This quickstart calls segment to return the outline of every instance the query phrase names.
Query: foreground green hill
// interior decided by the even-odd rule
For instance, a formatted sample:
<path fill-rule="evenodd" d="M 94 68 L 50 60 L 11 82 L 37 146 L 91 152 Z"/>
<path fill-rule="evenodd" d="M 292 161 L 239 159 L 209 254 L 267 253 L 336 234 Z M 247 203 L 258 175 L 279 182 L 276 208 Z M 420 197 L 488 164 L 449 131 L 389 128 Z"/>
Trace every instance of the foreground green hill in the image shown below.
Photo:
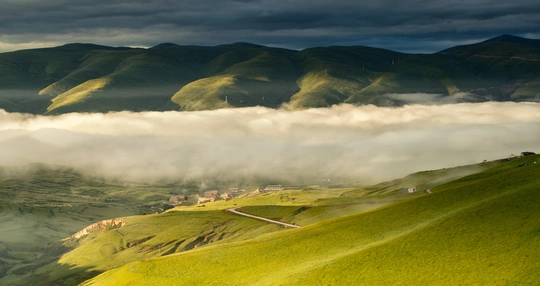
<path fill-rule="evenodd" d="M 69 246 L 64 246 L 59 241 L 92 224 L 102 220 L 144 213 L 154 213 L 164 206 L 162 201 L 167 200 L 171 192 L 184 187 L 180 185 L 158 184 L 151 185 L 108 181 L 101 178 L 84 175 L 68 167 L 34 164 L 20 167 L 0 167 L 0 239 L 0 285 L 29 285 L 25 280 L 36 269 L 58 259 L 60 255 L 69 250 Z"/>
<path fill-rule="evenodd" d="M 283 231 L 283 227 L 235 215 L 225 211 L 230 208 L 240 208 L 244 212 L 305 226 L 312 225 L 325 220 L 365 212 L 414 197 L 426 195 L 423 191 L 410 194 L 402 190 L 415 185 L 422 190 L 492 167 L 495 163 L 474 165 L 415 173 L 406 177 L 372 186 L 356 187 L 316 187 L 294 188 L 273 192 L 247 191 L 230 200 L 190 206 L 177 207 L 162 214 L 154 214 L 170 207 L 164 204 L 171 194 L 190 194 L 199 192 L 199 184 L 174 183 L 148 184 L 139 184 L 106 180 L 81 174 L 70 168 L 35 164 L 26 166 L 0 168 L 0 239 L 0 285 L 74 285 L 107 270 L 117 268 L 129 263 L 215 245 L 241 241 L 254 238 L 267 233 Z"/>
<path fill-rule="evenodd" d="M 113 269 L 134 261 L 139 261 L 186 251 L 210 244 L 219 244 L 252 238 L 262 234 L 278 231 L 281 227 L 255 220 L 238 216 L 220 211 L 201 211 L 185 213 L 172 212 L 159 215 L 153 215 L 130 217 L 123 219 L 125 226 L 104 232 L 98 231 L 79 238 L 73 238 L 63 243 L 66 248 L 75 247 L 75 249 L 62 256 L 57 263 L 53 263 L 37 270 L 30 280 L 32 284 L 76 285 L 83 280 L 94 276 L 108 269 Z"/>
<path fill-rule="evenodd" d="M 473 45 L 455 47 L 435 54 L 405 54 L 387 50 L 367 47 L 325 47 L 311 48 L 300 51 L 272 48 L 245 43 L 208 47 L 163 44 L 147 49 L 117 48 L 87 44 L 70 44 L 53 48 L 26 50 L 0 54 L 0 108 L 10 111 L 40 114 L 58 114 L 70 112 L 103 112 L 125 110 L 137 111 L 154 110 L 195 110 L 250 106 L 285 107 L 291 109 L 328 106 L 341 103 L 362 104 L 373 104 L 381 106 L 397 106 L 409 103 L 500 101 L 537 101 L 540 88 L 540 46 L 537 41 L 505 35 Z M 402 94 L 418 94 L 410 97 Z"/>
<path fill-rule="evenodd" d="M 448 182 L 433 188 L 431 193 L 419 196 L 368 212 L 326 220 L 297 229 L 281 231 L 234 243 L 210 246 L 178 254 L 132 263 L 106 272 L 84 283 L 84 285 L 346 285 L 389 285 L 394 284 L 417 285 L 535 285 L 540 279 L 540 208 L 540 180 L 540 156 L 532 156 L 512 160 L 479 173 Z"/>

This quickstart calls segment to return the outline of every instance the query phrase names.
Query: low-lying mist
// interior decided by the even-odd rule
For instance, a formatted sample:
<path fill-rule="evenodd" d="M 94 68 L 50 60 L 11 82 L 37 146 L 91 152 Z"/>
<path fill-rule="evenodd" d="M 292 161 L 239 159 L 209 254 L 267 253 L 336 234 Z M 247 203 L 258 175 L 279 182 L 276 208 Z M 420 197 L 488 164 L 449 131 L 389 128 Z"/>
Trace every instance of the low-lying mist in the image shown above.
<path fill-rule="evenodd" d="M 413 105 L 396 108 L 342 105 L 329 108 L 298 111 L 284 111 L 259 107 L 195 112 L 123 112 L 103 114 L 68 114 L 57 116 L 38 116 L 0 111 L 0 165 L 7 166 L 35 163 L 55 164 L 69 166 L 89 174 L 124 180 L 185 182 L 189 181 L 249 184 L 267 183 L 296 184 L 315 184 L 327 179 L 333 182 L 371 183 L 399 177 L 416 171 L 449 167 L 502 158 L 525 151 L 538 151 L 540 139 L 540 103 L 498 103 L 490 102 L 478 104 Z"/>

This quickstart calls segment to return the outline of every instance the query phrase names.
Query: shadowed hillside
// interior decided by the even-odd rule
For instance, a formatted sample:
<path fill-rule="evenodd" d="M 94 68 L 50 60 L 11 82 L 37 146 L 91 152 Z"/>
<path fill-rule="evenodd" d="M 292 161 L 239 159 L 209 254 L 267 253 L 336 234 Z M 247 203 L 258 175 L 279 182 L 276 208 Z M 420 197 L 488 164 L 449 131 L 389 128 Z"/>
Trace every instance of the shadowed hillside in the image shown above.
<path fill-rule="evenodd" d="M 0 54 L 0 108 L 10 111 L 43 114 L 58 114 L 70 112 L 101 112 L 127 110 L 135 111 L 156 110 L 198 110 L 250 106 L 285 107 L 291 109 L 328 106 L 341 103 L 362 104 L 374 104 L 380 106 L 398 106 L 410 103 L 434 103 L 495 101 L 538 101 L 540 88 L 540 44 L 535 40 L 505 35 L 476 44 L 454 47 L 435 54 L 405 54 L 382 49 L 365 47 L 319 47 L 298 51 L 272 48 L 245 43 L 209 47 L 183 46 L 167 43 L 147 49 L 117 48 L 87 44 L 70 44 L 54 48 L 26 50 Z"/>
<path fill-rule="evenodd" d="M 0 239 L 0 285 L 36 285 L 36 283 L 23 282 L 34 270 L 55 260 L 63 253 L 69 250 L 69 246 L 64 246 L 60 241 L 93 223 L 106 219 L 144 213 L 154 213 L 165 205 L 161 202 L 168 199 L 171 191 L 176 191 L 180 186 L 154 184 L 150 185 L 107 181 L 98 177 L 86 176 L 68 167 L 34 164 L 18 167 L 0 167 Z"/>

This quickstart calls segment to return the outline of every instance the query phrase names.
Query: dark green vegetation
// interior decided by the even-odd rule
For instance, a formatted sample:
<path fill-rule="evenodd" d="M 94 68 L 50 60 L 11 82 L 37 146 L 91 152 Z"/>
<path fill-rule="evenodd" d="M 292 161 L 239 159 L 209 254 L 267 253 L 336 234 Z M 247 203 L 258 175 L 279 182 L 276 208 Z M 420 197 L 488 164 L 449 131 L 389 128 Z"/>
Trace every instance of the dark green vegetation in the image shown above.
<path fill-rule="evenodd" d="M 169 199 L 170 192 L 179 192 L 178 186 L 154 184 L 147 185 L 105 181 L 99 178 L 84 176 L 68 168 L 42 165 L 37 164 L 23 167 L 0 167 L 0 285 L 28 285 L 20 281 L 26 278 L 37 268 L 53 261 L 61 254 L 69 249 L 69 245 L 64 246 L 58 240 L 67 237 L 95 222 L 112 218 L 143 213 L 155 213 L 159 208 L 163 208 L 161 201 Z"/>
<path fill-rule="evenodd" d="M 488 166 L 486 170 L 434 186 L 432 193 L 418 194 L 410 198 L 372 211 L 329 219 L 307 225 L 302 228 L 280 231 L 237 242 L 203 247 L 182 253 L 136 262 L 108 271 L 84 283 L 86 285 L 336 285 L 536 285 L 540 279 L 540 180 L 540 156 L 528 156 Z M 266 207 L 244 209 L 278 217 L 284 217 L 302 213 L 292 207 L 271 210 Z M 364 190 L 384 192 L 384 185 Z M 420 173 L 414 176 L 419 180 L 428 175 Z M 101 235 L 112 235 L 109 230 Z"/>
<path fill-rule="evenodd" d="M 399 106 L 407 103 L 487 101 L 538 101 L 540 86 L 540 42 L 511 36 L 502 36 L 481 43 L 453 48 L 434 54 L 406 54 L 370 47 L 323 47 L 294 51 L 241 43 L 213 47 L 185 46 L 166 44 L 147 49 L 116 48 L 86 44 L 71 44 L 54 48 L 26 50 L 0 54 L 0 108 L 13 112 L 23 112 L 39 114 L 58 114 L 70 112 L 88 112 L 166 110 L 199 110 L 229 107 L 264 106 L 274 108 L 282 106 L 292 109 L 328 106 L 341 103 Z M 416 97 L 397 95 L 405 93 L 422 93 Z"/>

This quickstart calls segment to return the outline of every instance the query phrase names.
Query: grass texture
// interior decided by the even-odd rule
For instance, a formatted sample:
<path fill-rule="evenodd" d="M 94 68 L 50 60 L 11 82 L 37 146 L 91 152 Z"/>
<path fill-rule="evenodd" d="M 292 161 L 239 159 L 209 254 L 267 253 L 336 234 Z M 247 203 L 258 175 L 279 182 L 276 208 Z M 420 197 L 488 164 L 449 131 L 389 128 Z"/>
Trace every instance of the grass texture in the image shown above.
<path fill-rule="evenodd" d="M 364 213 L 327 220 L 301 228 L 263 235 L 250 240 L 208 247 L 165 257 L 132 263 L 104 273 L 82 285 L 221 285 L 387 285 L 395 284 L 414 285 L 531 285 L 540 279 L 540 247 L 540 210 L 537 206 L 540 201 L 538 176 L 540 172 L 539 155 L 514 160 L 475 174 L 434 187 L 433 193 L 416 197 Z M 277 215 L 285 215 L 291 209 L 282 209 Z"/>

